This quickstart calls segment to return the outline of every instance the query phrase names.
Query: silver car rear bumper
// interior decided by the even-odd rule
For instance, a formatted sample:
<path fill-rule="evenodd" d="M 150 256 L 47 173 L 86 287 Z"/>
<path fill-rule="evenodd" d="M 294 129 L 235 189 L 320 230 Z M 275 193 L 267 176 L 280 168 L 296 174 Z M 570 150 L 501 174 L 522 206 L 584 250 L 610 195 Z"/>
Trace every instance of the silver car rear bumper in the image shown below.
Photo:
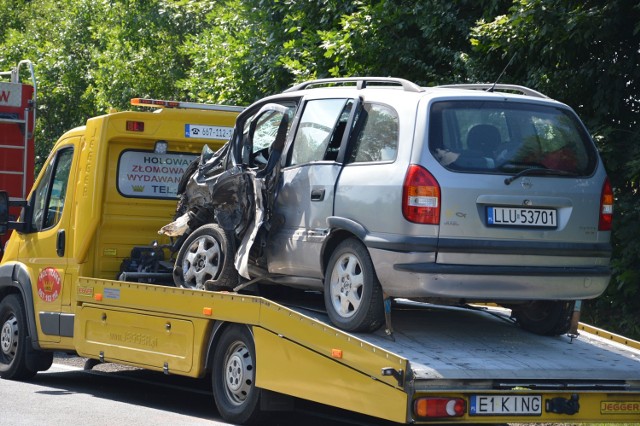
<path fill-rule="evenodd" d="M 383 289 L 391 297 L 423 297 L 465 299 L 471 301 L 570 300 L 595 298 L 604 292 L 609 282 L 611 272 L 608 266 L 532 266 L 538 262 L 528 262 L 524 265 L 511 265 L 446 264 L 436 263 L 436 254 L 432 252 L 399 252 L 372 248 L 368 248 Z M 608 265 L 608 259 L 595 258 L 592 265 Z"/>

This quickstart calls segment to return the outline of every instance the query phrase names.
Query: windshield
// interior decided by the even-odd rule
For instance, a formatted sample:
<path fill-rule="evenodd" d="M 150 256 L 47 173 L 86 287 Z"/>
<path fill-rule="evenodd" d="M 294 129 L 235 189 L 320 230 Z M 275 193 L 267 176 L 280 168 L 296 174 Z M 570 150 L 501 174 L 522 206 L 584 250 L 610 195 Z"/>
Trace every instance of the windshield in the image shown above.
<path fill-rule="evenodd" d="M 434 103 L 431 108 L 429 139 L 430 152 L 449 170 L 513 174 L 528 169 L 543 169 L 560 171 L 562 175 L 583 176 L 592 174 L 596 165 L 596 154 L 594 145 L 575 115 L 569 110 L 553 106 L 499 101 L 448 101 Z"/>

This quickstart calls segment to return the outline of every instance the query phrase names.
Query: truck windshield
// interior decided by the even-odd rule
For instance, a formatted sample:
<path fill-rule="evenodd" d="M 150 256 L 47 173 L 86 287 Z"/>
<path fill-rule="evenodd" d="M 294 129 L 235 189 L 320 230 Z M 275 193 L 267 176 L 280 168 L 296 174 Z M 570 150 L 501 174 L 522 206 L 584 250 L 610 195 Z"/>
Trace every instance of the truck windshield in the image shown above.
<path fill-rule="evenodd" d="M 455 171 L 515 174 L 528 169 L 546 169 L 558 171 L 560 175 L 573 176 L 587 176 L 594 171 L 596 164 L 596 153 L 593 143 L 574 113 L 564 108 L 527 103 L 492 101 L 449 101 L 434 103 L 431 108 L 429 135 L 430 152 L 447 168 Z"/>

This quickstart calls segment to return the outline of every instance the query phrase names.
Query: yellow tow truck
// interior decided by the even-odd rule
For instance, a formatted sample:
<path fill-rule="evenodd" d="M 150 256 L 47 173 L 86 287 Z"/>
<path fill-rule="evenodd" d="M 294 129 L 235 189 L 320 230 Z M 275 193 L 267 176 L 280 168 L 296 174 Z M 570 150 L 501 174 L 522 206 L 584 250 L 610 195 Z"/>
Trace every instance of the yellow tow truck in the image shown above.
<path fill-rule="evenodd" d="M 640 420 L 640 343 L 582 325 L 580 338 L 535 336 L 513 325 L 502 309 L 478 306 L 465 309 L 398 300 L 392 305 L 394 333 L 347 333 L 334 328 L 313 293 L 294 293 L 298 296 L 276 300 L 249 293 L 180 288 L 162 283 L 173 260 L 166 254 L 175 241 L 158 235 L 158 230 L 176 217 L 176 196 L 181 179 L 206 144 L 217 149 L 232 135 L 234 122 L 242 108 L 139 99 L 133 104 L 161 107 L 155 112 L 139 111 L 117 112 L 89 119 L 85 125 L 65 133 L 55 145 L 23 207 L 19 222 L 8 222 L 9 197 L 0 191 L 0 231 L 14 230 L 0 265 L 0 378 L 26 380 L 51 367 L 54 351 L 72 352 L 99 362 L 115 362 L 171 374 L 212 380 L 213 398 L 222 417 L 232 423 L 256 423 L 262 412 L 284 407 L 291 396 L 399 423 L 528 423 L 631 422 Z"/>

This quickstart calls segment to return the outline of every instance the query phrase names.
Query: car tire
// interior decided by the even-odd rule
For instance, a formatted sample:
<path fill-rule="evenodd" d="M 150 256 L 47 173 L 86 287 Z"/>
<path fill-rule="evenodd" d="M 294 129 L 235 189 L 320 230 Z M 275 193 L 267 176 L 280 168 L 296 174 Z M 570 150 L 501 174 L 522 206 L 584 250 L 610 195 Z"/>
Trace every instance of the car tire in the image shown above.
<path fill-rule="evenodd" d="M 569 331 L 571 323 L 571 317 L 574 309 L 575 301 L 533 301 L 528 303 L 512 307 L 512 316 L 522 328 L 530 332 L 541 335 L 552 336 L 565 334 Z"/>
<path fill-rule="evenodd" d="M 360 241 L 350 238 L 340 243 L 332 254 L 325 272 L 324 285 L 324 298 L 326 310 L 332 323 L 343 330 L 353 332 L 365 332 L 374 331 L 384 323 L 384 310 L 382 289 L 375 272 L 372 261 L 366 248 Z"/>
<path fill-rule="evenodd" d="M 207 224 L 198 228 L 187 237 L 177 254 L 173 275 L 176 286 L 185 288 L 215 290 L 227 290 L 236 286 L 238 282 L 238 273 L 234 266 L 235 246 L 235 240 L 232 232 L 226 231 L 216 224 Z"/>
<path fill-rule="evenodd" d="M 260 404 L 261 390 L 255 386 L 256 376 L 256 363 L 255 346 L 252 335 L 247 326 L 236 324 L 230 324 L 222 333 L 221 337 L 215 345 L 212 367 L 212 387 L 214 400 L 220 414 L 225 421 L 235 424 L 256 424 L 258 420 L 262 422 L 266 419 L 261 415 Z"/>

